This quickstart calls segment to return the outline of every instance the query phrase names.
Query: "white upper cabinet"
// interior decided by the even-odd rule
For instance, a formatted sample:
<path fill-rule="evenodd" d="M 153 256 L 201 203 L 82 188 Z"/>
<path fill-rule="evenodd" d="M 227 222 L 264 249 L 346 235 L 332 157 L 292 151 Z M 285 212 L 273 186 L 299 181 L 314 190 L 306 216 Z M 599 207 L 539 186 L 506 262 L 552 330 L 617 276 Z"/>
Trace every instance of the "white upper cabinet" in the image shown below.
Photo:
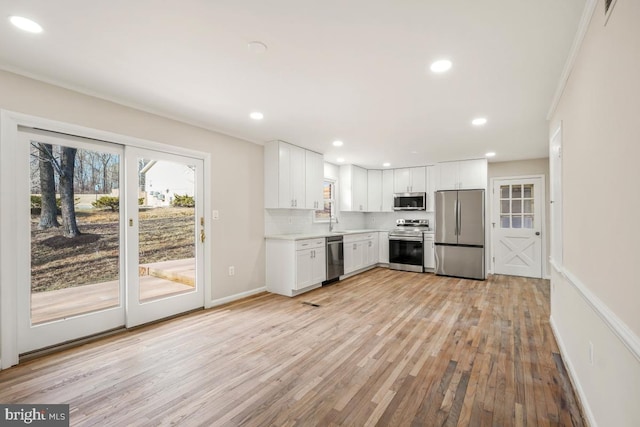
<path fill-rule="evenodd" d="M 426 166 L 426 182 L 427 186 L 426 193 L 426 212 L 435 212 L 435 202 L 436 180 L 436 166 Z"/>
<path fill-rule="evenodd" d="M 382 170 L 382 211 L 387 212 L 392 212 L 393 208 L 394 178 L 394 170 Z"/>
<path fill-rule="evenodd" d="M 368 181 L 367 188 L 367 212 L 378 212 L 382 211 L 382 170 L 367 170 Z"/>
<path fill-rule="evenodd" d="M 305 150 L 305 190 L 306 208 L 316 210 L 323 209 L 324 205 L 323 189 L 324 175 L 324 160 L 322 155 L 311 151 Z"/>
<path fill-rule="evenodd" d="M 426 167 L 414 167 L 410 168 L 394 169 L 394 193 L 417 192 L 426 192 Z"/>
<path fill-rule="evenodd" d="M 368 179 L 367 170 L 354 165 L 342 165 L 340 168 L 340 210 L 345 211 L 357 211 L 364 212 L 367 208 L 367 192 Z"/>
<path fill-rule="evenodd" d="M 324 164 L 322 155 L 304 149 L 282 141 L 270 141 L 265 144 L 264 157 L 265 208 L 310 209 L 319 209 L 322 205 L 322 196 L 324 168 Z"/>
<path fill-rule="evenodd" d="M 487 163 L 486 159 L 479 159 L 475 160 L 470 160 L 438 163 L 439 176 L 437 190 L 443 190 L 470 189 L 486 189 L 487 181 Z"/>

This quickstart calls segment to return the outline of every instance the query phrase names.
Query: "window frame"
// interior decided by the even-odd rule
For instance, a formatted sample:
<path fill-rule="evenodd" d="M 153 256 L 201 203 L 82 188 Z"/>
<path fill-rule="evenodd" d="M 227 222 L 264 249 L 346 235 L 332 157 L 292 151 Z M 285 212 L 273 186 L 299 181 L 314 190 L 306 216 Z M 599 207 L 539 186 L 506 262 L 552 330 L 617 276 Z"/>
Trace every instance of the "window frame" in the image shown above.
<path fill-rule="evenodd" d="M 328 223 L 336 218 L 336 196 L 337 180 L 332 178 L 325 177 L 323 180 L 323 188 L 326 183 L 329 183 L 332 187 L 331 195 L 334 196 L 328 199 L 324 198 L 324 190 L 323 193 L 323 207 L 326 202 L 330 202 L 331 209 L 330 218 L 319 218 L 318 215 L 319 213 L 324 212 L 324 209 L 320 210 L 314 210 L 313 219 L 313 223 Z"/>

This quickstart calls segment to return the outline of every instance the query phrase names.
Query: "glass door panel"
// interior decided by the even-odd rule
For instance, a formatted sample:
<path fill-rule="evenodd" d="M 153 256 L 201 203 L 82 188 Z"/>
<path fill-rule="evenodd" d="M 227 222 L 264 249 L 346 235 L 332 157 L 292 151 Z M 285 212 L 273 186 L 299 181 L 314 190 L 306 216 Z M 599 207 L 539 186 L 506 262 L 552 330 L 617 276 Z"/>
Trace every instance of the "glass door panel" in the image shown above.
<path fill-rule="evenodd" d="M 154 160 L 146 158 L 138 158 L 138 187 L 139 203 L 138 207 L 139 241 L 138 253 L 139 291 L 138 297 L 140 302 L 147 302 L 159 298 L 195 291 L 196 253 L 196 229 L 197 219 L 195 207 L 195 165 L 163 160 Z"/>
<path fill-rule="evenodd" d="M 28 158 L 28 184 L 22 188 L 28 191 L 23 198 L 28 215 L 28 228 L 24 236 L 28 243 L 23 265 L 28 266 L 19 274 L 25 276 L 18 282 L 26 284 L 18 288 L 19 326 L 19 349 L 21 353 L 100 332 L 124 325 L 123 282 L 121 274 L 123 263 L 122 251 L 123 231 L 119 202 L 121 175 L 122 147 L 115 144 L 103 143 L 77 137 L 32 129 L 25 129 L 21 131 L 24 158 Z"/>
<path fill-rule="evenodd" d="M 203 275 L 203 245 L 205 237 L 202 197 L 203 191 L 203 160 L 149 150 L 126 147 L 127 159 L 128 198 L 127 213 L 128 257 L 127 270 L 128 284 L 127 326 L 134 326 L 195 309 L 204 306 Z"/>

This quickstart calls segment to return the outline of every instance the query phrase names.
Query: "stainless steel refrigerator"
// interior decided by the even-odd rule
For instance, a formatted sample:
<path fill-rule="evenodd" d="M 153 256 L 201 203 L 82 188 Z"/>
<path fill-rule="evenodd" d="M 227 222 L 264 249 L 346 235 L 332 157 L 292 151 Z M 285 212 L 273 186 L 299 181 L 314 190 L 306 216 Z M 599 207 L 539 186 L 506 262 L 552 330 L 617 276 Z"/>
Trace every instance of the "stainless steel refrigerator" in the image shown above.
<path fill-rule="evenodd" d="M 485 280 L 485 190 L 452 190 L 452 191 L 436 191 L 435 244 L 436 274 L 441 275 Z"/>

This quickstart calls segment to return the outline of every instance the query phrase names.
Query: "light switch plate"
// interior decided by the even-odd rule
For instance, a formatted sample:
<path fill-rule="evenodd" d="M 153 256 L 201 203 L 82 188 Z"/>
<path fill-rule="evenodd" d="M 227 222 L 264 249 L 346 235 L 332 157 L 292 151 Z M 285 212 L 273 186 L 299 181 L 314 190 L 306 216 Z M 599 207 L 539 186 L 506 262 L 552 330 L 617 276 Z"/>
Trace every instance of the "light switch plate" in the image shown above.
<path fill-rule="evenodd" d="M 219 218 L 219 211 L 217 210 L 213 210 L 212 212 L 212 216 L 213 220 L 218 220 Z"/>

